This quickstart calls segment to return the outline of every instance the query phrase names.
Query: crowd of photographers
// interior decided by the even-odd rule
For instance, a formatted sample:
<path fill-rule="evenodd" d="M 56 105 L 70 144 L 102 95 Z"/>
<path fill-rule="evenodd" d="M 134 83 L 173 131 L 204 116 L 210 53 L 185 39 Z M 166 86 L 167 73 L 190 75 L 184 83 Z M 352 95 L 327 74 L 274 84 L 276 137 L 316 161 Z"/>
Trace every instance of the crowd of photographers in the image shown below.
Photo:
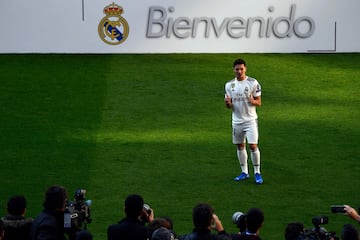
<path fill-rule="evenodd" d="M 45 192 L 45 196 L 43 204 L 43 209 L 35 219 L 26 216 L 26 200 L 24 196 L 19 195 L 11 197 L 7 203 L 7 215 L 1 218 L 0 223 L 0 240 L 86 240 L 92 240 L 92 236 L 90 232 L 86 230 L 86 224 L 91 222 L 89 202 L 85 200 L 85 189 L 76 189 L 74 201 L 68 201 L 68 197 L 66 189 L 61 186 L 52 186 Z"/>
<path fill-rule="evenodd" d="M 193 229 L 190 233 L 178 235 L 174 232 L 172 218 L 164 217 L 154 217 L 154 213 L 150 206 L 146 204 L 141 196 L 136 194 L 131 194 L 125 199 L 124 206 L 125 217 L 118 222 L 109 226 L 107 230 L 107 240 L 114 240 L 238 240 L 261 240 L 260 231 L 264 223 L 264 214 L 260 208 L 251 208 L 246 213 L 235 212 L 231 218 L 239 229 L 238 233 L 227 233 L 211 205 L 204 203 L 197 204 L 193 209 L 192 215 Z M 26 217 L 26 200 L 24 196 L 14 196 L 9 199 L 7 205 L 8 214 L 0 219 L 0 240 L 92 240 L 92 236 L 85 225 L 91 222 L 90 211 L 91 201 L 85 199 L 85 189 L 76 189 L 73 201 L 69 201 L 66 189 L 60 186 L 52 186 L 46 192 L 42 210 L 37 217 L 33 218 Z M 333 232 L 329 232 L 321 226 L 329 221 L 327 217 L 316 217 L 312 219 L 314 228 L 306 229 L 302 223 L 296 222 L 287 224 L 284 235 L 285 240 L 334 240 L 341 239 Z M 345 224 L 342 229 L 341 240 L 360 240 L 357 228 L 351 224 Z M 342 212 L 360 223 L 360 215 L 355 209 L 347 205 L 334 207 L 333 211 Z"/>

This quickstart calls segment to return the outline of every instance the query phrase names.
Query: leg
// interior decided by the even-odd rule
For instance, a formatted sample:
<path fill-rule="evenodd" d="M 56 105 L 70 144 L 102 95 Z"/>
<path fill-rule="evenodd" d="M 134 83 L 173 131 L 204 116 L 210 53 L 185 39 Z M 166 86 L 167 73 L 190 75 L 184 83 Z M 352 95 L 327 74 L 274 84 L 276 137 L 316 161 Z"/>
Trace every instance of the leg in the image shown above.
<path fill-rule="evenodd" d="M 253 164 L 254 170 L 254 174 L 259 173 L 260 173 L 260 152 L 258 148 L 257 144 L 249 144 L 249 146 L 251 154 L 251 159 Z"/>
<path fill-rule="evenodd" d="M 251 158 L 253 165 L 255 178 L 255 182 L 258 184 L 262 184 L 263 182 L 262 175 L 261 177 L 260 170 L 260 152 L 258 146 L 258 130 L 257 121 L 252 121 L 254 122 L 249 123 L 247 134 L 247 139 L 249 143 L 249 146 L 251 154 Z"/>
<path fill-rule="evenodd" d="M 237 125 L 233 127 L 233 144 L 237 145 L 237 157 L 240 164 L 241 168 L 242 171 L 240 175 L 234 178 L 235 181 L 238 181 L 243 180 L 249 178 L 247 161 L 248 157 L 246 150 L 245 143 L 245 133 L 243 130 L 243 126 L 241 125 Z"/>
<path fill-rule="evenodd" d="M 241 168 L 242 172 L 248 174 L 248 165 L 247 161 L 248 157 L 247 152 L 245 146 L 245 144 L 238 144 L 237 147 L 237 155 Z"/>

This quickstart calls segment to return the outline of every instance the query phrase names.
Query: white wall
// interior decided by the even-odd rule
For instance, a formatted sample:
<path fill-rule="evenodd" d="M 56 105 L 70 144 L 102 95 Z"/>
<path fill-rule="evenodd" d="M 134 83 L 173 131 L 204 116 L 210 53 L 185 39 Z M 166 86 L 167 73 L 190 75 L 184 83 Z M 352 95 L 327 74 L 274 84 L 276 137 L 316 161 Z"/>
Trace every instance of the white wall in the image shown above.
<path fill-rule="evenodd" d="M 100 37 L 98 29 L 100 21 L 106 16 L 103 12 L 104 7 L 111 4 L 113 0 L 0 0 L 0 53 L 216 53 L 253 52 L 360 52 L 360 31 L 359 27 L 360 19 L 358 12 L 360 8 L 359 0 L 202 0 L 114 0 L 115 3 L 123 7 L 124 12 L 121 16 L 126 20 L 129 26 L 129 35 L 122 43 L 108 38 L 113 44 L 106 43 Z M 186 23 L 185 18 L 190 23 L 187 29 L 178 29 L 178 37 L 172 30 L 169 36 L 150 37 L 146 30 L 151 27 L 150 35 L 160 35 L 161 28 L 159 24 L 149 25 L 149 19 L 160 22 L 160 11 L 155 11 L 153 18 L 149 16 L 150 9 L 166 9 L 167 19 L 161 22 L 167 23 L 169 19 L 180 20 L 181 27 Z M 245 33 L 246 23 L 239 30 L 234 27 L 240 25 L 239 18 L 246 22 L 255 18 L 263 18 L 267 24 L 273 25 L 276 19 L 280 21 L 276 28 L 278 36 L 270 29 L 263 25 L 268 36 L 259 36 L 259 23 L 253 25 L 250 29 L 249 36 L 240 36 Z M 197 30 L 192 31 L 194 19 L 206 17 L 214 21 L 205 37 L 205 24 L 199 24 Z M 288 28 L 287 21 L 292 25 L 297 24 L 300 37 L 295 34 L 293 30 Z M 237 19 L 232 28 L 229 19 Z M 217 37 L 214 28 L 222 31 Z M 195 33 L 195 37 L 185 35 Z M 112 21 L 119 19 L 111 16 Z M 291 10 L 293 15 L 289 21 Z M 281 36 L 288 32 L 289 36 Z M 119 28 L 123 33 L 125 28 Z"/>

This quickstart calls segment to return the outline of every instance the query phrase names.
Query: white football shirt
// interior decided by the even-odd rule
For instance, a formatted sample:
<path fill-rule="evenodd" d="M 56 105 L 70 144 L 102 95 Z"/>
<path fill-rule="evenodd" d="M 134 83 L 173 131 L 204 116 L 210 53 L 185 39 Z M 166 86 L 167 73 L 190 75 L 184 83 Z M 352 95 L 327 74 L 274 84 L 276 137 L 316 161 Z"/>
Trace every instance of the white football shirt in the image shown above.
<path fill-rule="evenodd" d="M 256 111 L 256 106 L 252 105 L 249 100 L 249 96 L 251 95 L 255 97 L 261 96 L 261 86 L 257 80 L 253 78 L 247 76 L 244 80 L 240 81 L 235 78 L 231 80 L 225 84 L 225 94 L 230 97 L 231 97 L 233 106 L 232 113 L 232 124 L 240 124 L 249 121 L 254 120 L 258 118 Z"/>

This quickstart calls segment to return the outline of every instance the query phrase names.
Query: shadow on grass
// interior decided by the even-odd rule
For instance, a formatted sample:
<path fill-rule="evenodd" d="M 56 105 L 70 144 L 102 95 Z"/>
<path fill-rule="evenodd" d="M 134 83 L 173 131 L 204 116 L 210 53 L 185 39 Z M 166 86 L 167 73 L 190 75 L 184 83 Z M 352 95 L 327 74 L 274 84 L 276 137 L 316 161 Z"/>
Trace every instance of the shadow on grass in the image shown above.
<path fill-rule="evenodd" d="M 4 180 L 2 184 L 1 201 L 5 201 L 12 194 L 24 194 L 29 200 L 29 214 L 35 215 L 40 207 L 46 187 L 55 184 L 63 185 L 68 189 L 71 200 L 74 188 L 85 187 L 89 178 L 89 159 L 93 155 L 94 143 L 78 140 L 69 140 L 62 137 L 70 132 L 97 129 L 100 125 L 107 83 L 104 77 L 105 69 L 98 69 L 98 61 L 104 61 L 94 56 L 76 55 L 0 55 L 1 66 L 0 71 L 2 82 L 0 97 L 1 104 L 0 119 L 1 137 L 0 135 L 1 174 Z"/>

